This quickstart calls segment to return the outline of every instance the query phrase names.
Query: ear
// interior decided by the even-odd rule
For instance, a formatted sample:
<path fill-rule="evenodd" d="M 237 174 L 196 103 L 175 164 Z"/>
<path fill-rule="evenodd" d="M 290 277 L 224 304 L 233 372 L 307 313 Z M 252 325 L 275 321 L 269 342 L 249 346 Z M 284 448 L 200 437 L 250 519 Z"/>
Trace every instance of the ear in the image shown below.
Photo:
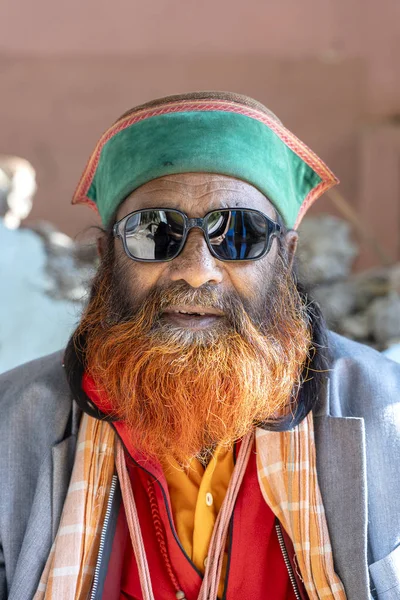
<path fill-rule="evenodd" d="M 290 230 L 285 234 L 283 242 L 285 246 L 286 253 L 287 259 L 287 265 L 290 270 L 293 264 L 294 257 L 296 252 L 298 240 L 298 232 L 294 230 Z"/>
<path fill-rule="evenodd" d="M 97 239 L 97 252 L 100 258 L 101 259 L 102 259 L 105 253 L 106 249 L 106 236 L 103 232 Z"/>

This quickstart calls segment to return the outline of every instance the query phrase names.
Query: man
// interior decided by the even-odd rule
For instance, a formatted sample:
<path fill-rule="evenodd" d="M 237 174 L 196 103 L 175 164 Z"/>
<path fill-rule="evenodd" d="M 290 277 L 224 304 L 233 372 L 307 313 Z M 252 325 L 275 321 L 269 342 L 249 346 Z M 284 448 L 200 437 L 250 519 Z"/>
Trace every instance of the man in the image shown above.
<path fill-rule="evenodd" d="M 319 158 L 285 128 L 275 116 L 253 99 L 228 93 L 195 93 L 156 100 L 125 113 L 100 139 L 79 184 L 73 202 L 87 202 L 99 212 L 106 230 L 99 240 L 101 264 L 92 287 L 88 306 L 65 352 L 30 363 L 2 376 L 1 499 L 2 599 L 153 599 L 341 599 L 400 598 L 399 403 L 400 367 L 372 350 L 326 332 L 319 310 L 297 281 L 293 269 L 298 224 L 310 204 L 337 180 Z"/>

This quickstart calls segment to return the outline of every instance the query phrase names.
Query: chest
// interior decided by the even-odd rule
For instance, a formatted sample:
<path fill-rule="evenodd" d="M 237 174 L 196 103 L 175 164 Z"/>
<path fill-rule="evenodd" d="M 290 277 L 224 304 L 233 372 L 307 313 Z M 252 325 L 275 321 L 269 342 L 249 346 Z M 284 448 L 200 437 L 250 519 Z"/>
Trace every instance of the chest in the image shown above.
<path fill-rule="evenodd" d="M 295 600 L 296 596 L 285 559 L 293 562 L 294 552 L 289 539 L 278 539 L 275 517 L 263 499 L 258 485 L 255 455 L 248 466 L 236 503 L 230 524 L 229 537 L 225 555 L 223 579 L 220 583 L 219 596 L 220 600 L 235 600 L 239 598 L 282 600 Z M 139 517 L 156 600 L 174 599 L 178 590 L 183 591 L 187 600 L 197 600 L 203 573 L 187 554 L 178 536 L 172 514 L 168 488 L 145 469 L 130 465 L 130 475 Z M 121 505 L 119 513 L 111 558 L 120 555 L 118 563 L 111 561 L 105 582 L 104 597 L 142 600 L 139 576 L 128 533 L 124 512 Z M 300 581 L 294 584 L 300 589 L 300 598 L 306 597 Z M 118 587 L 121 595 L 115 595 Z"/>

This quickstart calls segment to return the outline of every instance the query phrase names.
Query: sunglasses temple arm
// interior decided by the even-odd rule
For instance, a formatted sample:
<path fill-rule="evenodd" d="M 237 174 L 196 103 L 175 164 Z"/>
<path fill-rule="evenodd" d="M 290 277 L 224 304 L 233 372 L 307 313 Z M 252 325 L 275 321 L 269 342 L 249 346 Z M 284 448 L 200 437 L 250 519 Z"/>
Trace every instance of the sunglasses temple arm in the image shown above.
<path fill-rule="evenodd" d="M 117 222 L 113 227 L 113 236 L 116 238 L 121 238 L 122 240 L 122 235 L 120 231 L 120 226 L 121 222 Z"/>
<path fill-rule="evenodd" d="M 281 237 L 283 234 L 281 226 L 277 223 L 273 223 L 274 226 L 271 235 L 271 237 L 276 237 L 281 238 Z"/>

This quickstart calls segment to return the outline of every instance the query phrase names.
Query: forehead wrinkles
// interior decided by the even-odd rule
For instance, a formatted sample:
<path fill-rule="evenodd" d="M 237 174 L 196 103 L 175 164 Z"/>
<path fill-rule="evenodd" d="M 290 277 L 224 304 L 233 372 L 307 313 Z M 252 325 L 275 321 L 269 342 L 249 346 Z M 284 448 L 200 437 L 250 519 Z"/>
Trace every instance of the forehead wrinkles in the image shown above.
<path fill-rule="evenodd" d="M 266 198 L 255 188 L 247 183 L 228 176 L 204 174 L 200 173 L 194 174 L 187 174 L 166 176 L 150 182 L 139 188 L 130 194 L 124 203 L 132 207 L 154 204 L 158 201 L 191 201 L 228 202 L 237 207 L 246 200 L 252 203 L 258 203 Z"/>
<path fill-rule="evenodd" d="M 181 174 L 169 175 L 152 181 L 147 183 L 138 189 L 146 190 L 147 189 L 151 190 L 155 188 L 167 186 L 174 188 L 182 186 L 193 189 L 212 189 L 216 186 L 229 186 L 233 189 L 241 188 L 244 186 L 251 186 L 240 180 L 229 176 L 213 174 L 199 173 L 183 173 Z"/>
<path fill-rule="evenodd" d="M 151 189 L 142 191 L 130 197 L 136 203 L 153 203 L 159 200 L 174 201 L 184 201 L 188 202 L 206 200 L 210 202 L 216 202 L 226 204 L 228 203 L 233 206 L 240 206 L 241 203 L 240 198 L 248 198 L 255 195 L 239 186 L 235 186 L 222 181 L 198 185 L 192 184 L 183 184 L 171 185 L 169 181 L 167 185 L 163 185 L 155 186 Z"/>

